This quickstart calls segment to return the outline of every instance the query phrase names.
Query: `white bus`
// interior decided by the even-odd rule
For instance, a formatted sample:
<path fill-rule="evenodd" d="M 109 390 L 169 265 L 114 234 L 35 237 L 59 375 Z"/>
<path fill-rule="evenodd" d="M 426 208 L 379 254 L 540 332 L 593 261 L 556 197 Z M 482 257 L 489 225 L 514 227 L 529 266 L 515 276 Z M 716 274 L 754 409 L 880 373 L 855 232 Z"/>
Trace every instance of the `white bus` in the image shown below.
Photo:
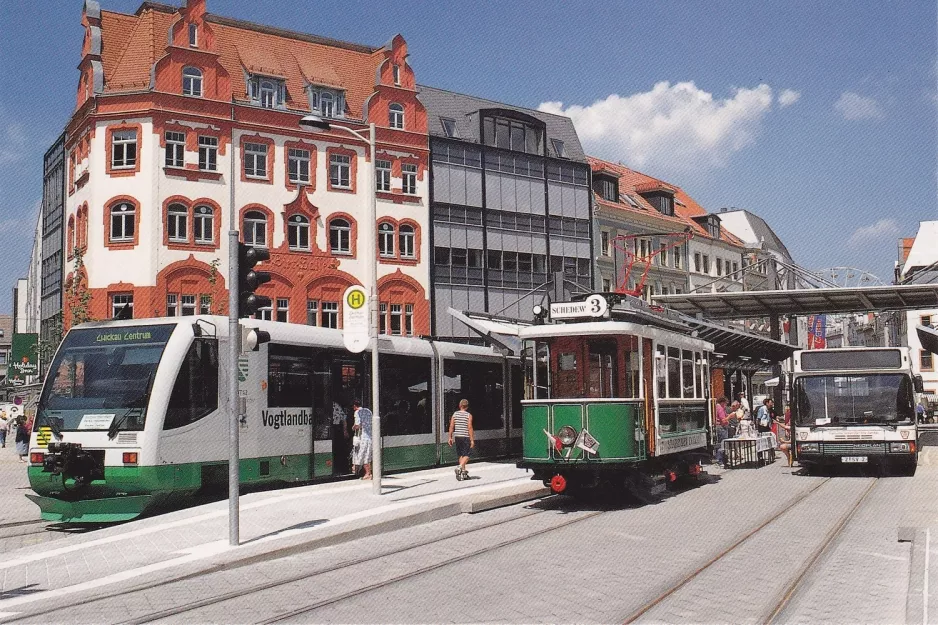
<path fill-rule="evenodd" d="M 883 468 L 897 468 L 910 473 L 914 472 L 919 451 L 917 425 L 915 415 L 915 393 L 921 390 L 921 377 L 913 375 L 908 347 L 868 348 L 863 347 L 799 351 L 794 354 L 791 391 L 792 423 L 798 461 L 810 472 L 825 466 L 878 463 Z"/>

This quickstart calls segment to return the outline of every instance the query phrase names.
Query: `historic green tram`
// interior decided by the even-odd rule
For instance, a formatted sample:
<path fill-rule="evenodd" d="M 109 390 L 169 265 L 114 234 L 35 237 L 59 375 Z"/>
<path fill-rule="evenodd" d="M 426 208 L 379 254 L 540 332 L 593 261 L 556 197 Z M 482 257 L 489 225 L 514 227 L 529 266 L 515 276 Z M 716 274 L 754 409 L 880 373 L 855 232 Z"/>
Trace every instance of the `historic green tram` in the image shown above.
<path fill-rule="evenodd" d="M 578 302 L 551 303 L 549 311 L 537 310 L 542 322 L 518 329 L 522 343 L 525 389 L 522 402 L 523 428 L 523 457 L 517 466 L 529 469 L 559 494 L 606 483 L 645 493 L 655 493 L 683 476 L 697 476 L 702 460 L 709 457 L 710 426 L 709 359 L 715 346 L 699 338 L 685 317 L 649 306 L 635 297 L 617 294 L 593 294 Z"/>

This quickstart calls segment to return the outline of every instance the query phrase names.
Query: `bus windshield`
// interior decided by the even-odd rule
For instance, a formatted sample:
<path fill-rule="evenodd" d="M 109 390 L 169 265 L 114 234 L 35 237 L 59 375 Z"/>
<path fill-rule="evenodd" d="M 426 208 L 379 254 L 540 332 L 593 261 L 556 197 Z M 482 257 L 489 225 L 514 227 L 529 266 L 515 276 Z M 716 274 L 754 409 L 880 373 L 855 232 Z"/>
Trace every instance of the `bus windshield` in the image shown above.
<path fill-rule="evenodd" d="M 860 424 L 887 424 L 912 423 L 914 418 L 914 398 L 912 382 L 908 375 L 898 374 L 852 374 L 848 375 L 823 375 L 798 377 L 794 383 L 794 416 L 796 424 L 814 426 Z"/>
<path fill-rule="evenodd" d="M 145 422 L 146 410 L 154 376 L 167 342 L 176 325 L 155 325 L 117 328 L 76 329 L 69 332 L 51 365 L 40 399 L 37 414 L 37 426 L 48 426 L 60 430 L 107 430 L 116 419 L 122 430 L 142 430 Z"/>

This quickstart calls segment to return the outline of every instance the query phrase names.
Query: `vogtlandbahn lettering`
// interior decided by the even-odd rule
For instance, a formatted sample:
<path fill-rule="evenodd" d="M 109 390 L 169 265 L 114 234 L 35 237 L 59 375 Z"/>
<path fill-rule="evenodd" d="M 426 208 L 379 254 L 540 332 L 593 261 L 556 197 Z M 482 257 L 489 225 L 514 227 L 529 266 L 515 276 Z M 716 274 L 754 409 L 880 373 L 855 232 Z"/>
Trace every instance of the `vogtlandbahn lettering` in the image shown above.
<path fill-rule="evenodd" d="M 262 410 L 262 422 L 264 426 L 270 426 L 276 429 L 283 427 L 293 426 L 298 427 L 312 425 L 313 421 L 313 417 L 307 410 L 303 409 L 298 412 L 289 412 L 285 410 L 274 412 L 267 410 Z"/>

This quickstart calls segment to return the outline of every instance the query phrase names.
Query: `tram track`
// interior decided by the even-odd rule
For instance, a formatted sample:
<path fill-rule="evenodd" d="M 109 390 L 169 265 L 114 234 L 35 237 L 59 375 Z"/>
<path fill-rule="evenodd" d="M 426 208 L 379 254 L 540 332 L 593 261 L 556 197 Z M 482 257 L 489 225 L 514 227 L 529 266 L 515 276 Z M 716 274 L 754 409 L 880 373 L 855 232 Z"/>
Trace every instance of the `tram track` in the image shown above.
<path fill-rule="evenodd" d="M 813 495 L 832 482 L 832 478 L 828 477 L 803 495 L 799 495 L 795 503 L 786 506 L 755 527 L 669 588 L 641 606 L 622 621 L 627 624 L 636 622 L 643 617 L 657 608 L 662 607 L 679 591 L 700 578 L 706 572 L 725 561 L 741 547 L 752 541 L 763 532 L 787 516 L 794 514 Z M 822 539 L 810 552 L 780 593 L 778 593 L 767 611 L 755 622 L 775 623 L 786 607 L 797 593 L 813 565 L 829 550 L 872 491 L 878 482 L 878 478 L 872 478 L 869 484 L 852 503 L 843 514 L 839 515 Z"/>

